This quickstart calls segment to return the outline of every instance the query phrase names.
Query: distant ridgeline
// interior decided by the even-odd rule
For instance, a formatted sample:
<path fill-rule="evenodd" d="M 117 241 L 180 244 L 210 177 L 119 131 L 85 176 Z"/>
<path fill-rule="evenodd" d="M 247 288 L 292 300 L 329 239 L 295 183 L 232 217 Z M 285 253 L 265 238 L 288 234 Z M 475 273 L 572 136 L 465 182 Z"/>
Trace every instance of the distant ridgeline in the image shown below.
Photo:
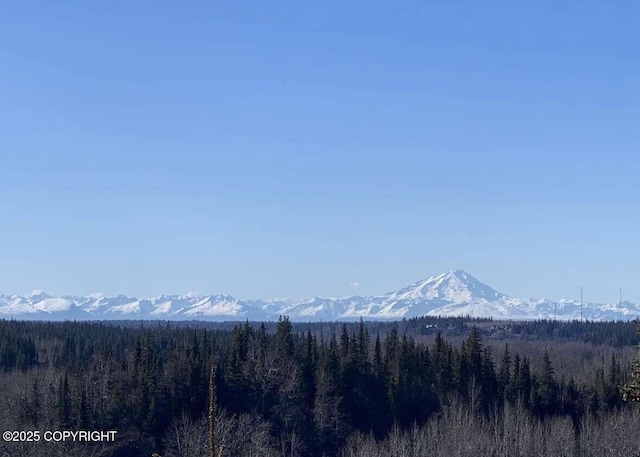
<path fill-rule="evenodd" d="M 575 320 L 596 320 L 601 321 L 630 320 L 640 315 L 640 306 L 620 300 L 618 304 L 593 304 L 575 300 L 521 299 L 508 296 L 479 281 L 464 270 L 453 271 L 419 281 L 393 292 L 375 296 L 315 297 L 300 299 L 240 300 L 228 295 L 201 295 L 194 293 L 183 295 L 163 295 L 147 298 L 139 298 L 122 295 L 111 297 L 100 294 L 85 296 L 55 296 L 38 289 L 25 296 L 14 294 L 0 294 L 0 317 L 35 320 L 87 320 L 122 319 L 228 321 L 276 321 L 280 315 L 288 315 L 292 321 L 358 321 L 361 317 L 368 320 L 395 320 L 425 316 L 456 316 L 489 317 L 502 320 L 529 320 L 550 319 L 566 321 Z"/>

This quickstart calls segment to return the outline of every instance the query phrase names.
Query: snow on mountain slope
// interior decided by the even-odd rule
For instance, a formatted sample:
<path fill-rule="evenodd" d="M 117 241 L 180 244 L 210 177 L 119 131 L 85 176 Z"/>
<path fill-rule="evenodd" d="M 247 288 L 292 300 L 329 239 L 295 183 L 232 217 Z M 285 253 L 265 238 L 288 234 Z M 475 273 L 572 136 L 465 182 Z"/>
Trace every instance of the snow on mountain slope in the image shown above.
<path fill-rule="evenodd" d="M 67 311 L 73 306 L 73 302 L 69 300 L 62 298 L 46 298 L 34 304 L 33 307 L 38 310 L 49 312 L 54 312 Z"/>
<path fill-rule="evenodd" d="M 502 311 L 503 306 L 494 307 L 499 303 L 508 298 L 475 278 L 463 270 L 453 270 L 446 273 L 419 281 L 407 287 L 380 297 L 381 309 L 378 314 L 387 318 L 414 317 L 424 315 L 456 315 L 467 314 L 463 308 L 471 306 L 474 314 L 478 312 L 501 315 L 506 313 Z"/>
<path fill-rule="evenodd" d="M 244 317 L 245 308 L 242 302 L 230 296 L 218 296 L 216 297 L 208 297 L 200 298 L 199 301 L 184 312 L 184 316 L 190 316 L 194 317 L 201 316 L 219 316 L 240 317 Z"/>
<path fill-rule="evenodd" d="M 14 294 L 0 294 L 0 318 L 61 320 L 70 319 L 146 319 L 201 320 L 277 320 L 280 315 L 288 315 L 292 320 L 305 321 L 356 320 L 360 318 L 384 320 L 408 318 L 426 315 L 435 316 L 457 316 L 490 317 L 498 319 L 554 319 L 571 320 L 576 319 L 603 320 L 630 319 L 640 315 L 640 306 L 633 303 L 605 304 L 581 303 L 573 299 L 554 301 L 546 299 L 518 299 L 501 293 L 462 270 L 454 270 L 421 280 L 399 290 L 376 296 L 362 296 L 296 299 L 277 298 L 263 301 L 259 300 L 242 301 L 227 295 L 202 295 L 192 292 L 182 295 L 164 295 L 143 299 L 121 295 L 110 297 L 103 294 L 92 294 L 86 297 L 54 296 L 41 290 L 35 290 L 26 296 Z"/>
<path fill-rule="evenodd" d="M 496 300 L 504 297 L 504 295 L 496 291 L 487 285 L 482 283 L 469 274 L 462 270 L 452 270 L 452 271 L 420 281 L 398 291 L 387 294 L 390 299 L 402 300 L 435 299 L 450 302 L 459 302 L 477 299 Z"/>
<path fill-rule="evenodd" d="M 7 295 L 0 295 L 0 315 L 26 315 L 39 312 L 35 307 L 28 303 L 26 298 L 15 294 Z"/>
<path fill-rule="evenodd" d="M 98 314 L 115 307 L 124 306 L 136 300 L 124 295 L 119 295 L 115 297 L 107 297 L 102 294 L 93 294 L 87 297 L 80 297 L 76 298 L 72 297 L 67 297 L 76 302 L 78 306 L 89 312 L 96 313 Z"/>

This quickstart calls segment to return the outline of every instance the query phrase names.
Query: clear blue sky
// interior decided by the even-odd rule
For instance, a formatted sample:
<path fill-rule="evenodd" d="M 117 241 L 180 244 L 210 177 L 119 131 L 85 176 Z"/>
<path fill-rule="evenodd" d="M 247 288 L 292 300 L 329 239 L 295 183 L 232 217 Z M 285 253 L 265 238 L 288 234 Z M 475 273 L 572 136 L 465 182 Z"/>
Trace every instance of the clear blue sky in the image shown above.
<path fill-rule="evenodd" d="M 242 298 L 383 293 L 449 269 L 462 268 L 501 291 L 519 297 L 577 297 L 583 284 L 586 299 L 616 301 L 620 286 L 626 299 L 640 301 L 640 57 L 640 4 L 634 1 L 402 1 L 185 1 L 38 2 L 25 0 L 0 6 L 0 291 L 25 293 L 36 287 L 60 294 L 121 293 L 140 296 L 183 292 L 226 293 Z"/>

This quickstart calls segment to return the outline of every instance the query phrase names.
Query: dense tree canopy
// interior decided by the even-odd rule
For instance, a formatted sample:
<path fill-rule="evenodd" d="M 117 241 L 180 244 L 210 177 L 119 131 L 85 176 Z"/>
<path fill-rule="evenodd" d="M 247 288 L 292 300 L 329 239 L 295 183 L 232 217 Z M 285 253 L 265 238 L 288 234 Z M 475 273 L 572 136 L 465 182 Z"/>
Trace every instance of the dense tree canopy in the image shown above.
<path fill-rule="evenodd" d="M 184 440 L 197 441 L 194 434 L 208 414 L 209 373 L 216 368 L 216 388 L 221 417 L 227 417 L 218 436 L 236 440 L 236 447 L 228 442 L 227 455 L 241 455 L 254 447 L 272 450 L 277 455 L 313 456 L 336 455 L 358 434 L 379 440 L 439 421 L 455 405 L 464 405 L 477 420 L 494 420 L 509 411 L 521 410 L 538 421 L 568 420 L 575 435 L 579 437 L 587 414 L 610 414 L 623 408 L 621 387 L 628 379 L 614 353 L 608 360 L 594 361 L 590 381 L 579 383 L 571 376 L 558 376 L 553 354 L 546 348 L 540 357 L 517 353 L 507 341 L 498 351 L 484 341 L 496 330 L 479 322 L 462 325 L 458 319 L 437 327 L 431 345 L 417 341 L 426 335 L 412 330 L 414 322 L 379 325 L 366 323 L 310 325 L 304 330 L 283 316 L 275 325 L 245 323 L 222 329 L 160 323 L 151 325 L 117 325 L 102 323 L 40 323 L 0 321 L 0 359 L 7 396 L 2 413 L 5 428 L 25 429 L 44 428 L 121 430 L 117 446 L 106 456 L 124 452 L 128 455 L 184 455 Z M 640 372 L 636 363 L 631 389 L 623 391 L 633 398 Z M 459 344 L 450 343 L 444 335 L 449 330 L 462 337 Z M 606 335 L 608 326 L 591 333 Z M 532 323 L 540 328 L 554 324 Z M 257 433 L 251 440 L 243 435 Z"/>

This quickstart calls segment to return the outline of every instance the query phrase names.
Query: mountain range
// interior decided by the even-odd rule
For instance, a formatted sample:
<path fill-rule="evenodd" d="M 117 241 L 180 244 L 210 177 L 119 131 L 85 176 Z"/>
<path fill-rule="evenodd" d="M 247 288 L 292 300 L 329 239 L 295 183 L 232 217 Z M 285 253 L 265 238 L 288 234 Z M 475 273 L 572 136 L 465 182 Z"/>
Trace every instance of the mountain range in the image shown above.
<path fill-rule="evenodd" d="M 422 316 L 457 316 L 490 317 L 502 320 L 560 319 L 617 320 L 634 318 L 640 314 L 640 306 L 626 301 L 613 304 L 581 303 L 573 298 L 554 301 L 546 299 L 518 299 L 501 293 L 462 270 L 454 270 L 413 283 L 401 289 L 381 295 L 338 298 L 313 297 L 299 300 L 289 299 L 254 300 L 243 301 L 228 295 L 202 295 L 191 293 L 184 295 L 163 295 L 142 299 L 120 295 L 113 297 L 97 294 L 82 297 L 68 296 L 54 296 L 37 289 L 26 296 L 11 294 L 0 294 L 0 318 L 34 320 L 104 320 L 137 319 L 232 321 L 240 320 L 265 321 L 277 320 L 280 315 L 288 315 L 292 321 L 327 321 L 364 319 L 369 320 L 392 320 Z"/>

